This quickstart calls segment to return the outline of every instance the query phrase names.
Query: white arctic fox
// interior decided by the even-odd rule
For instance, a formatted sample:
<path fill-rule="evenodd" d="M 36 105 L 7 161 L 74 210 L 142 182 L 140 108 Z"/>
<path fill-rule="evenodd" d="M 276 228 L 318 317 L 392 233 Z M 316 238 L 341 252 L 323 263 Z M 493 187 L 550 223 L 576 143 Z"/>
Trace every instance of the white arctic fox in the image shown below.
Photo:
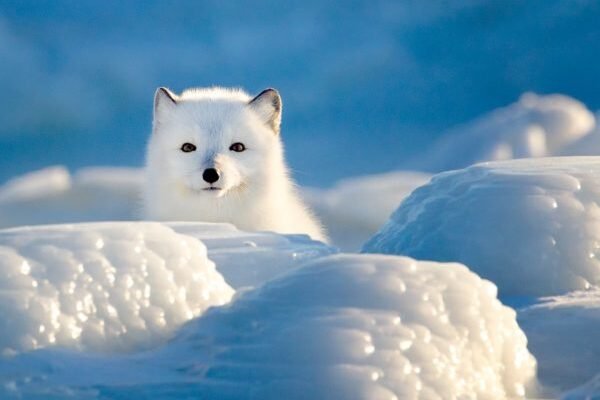
<path fill-rule="evenodd" d="M 194 88 L 177 95 L 165 88 L 159 88 L 155 93 L 153 131 L 147 151 L 144 209 L 146 218 L 158 220 L 187 220 L 213 222 L 229 222 L 244 230 L 269 230 L 284 233 L 306 233 L 316 240 L 327 240 L 322 227 L 301 200 L 289 175 L 284 159 L 282 144 L 279 134 L 282 106 L 281 98 L 276 90 L 268 88 L 253 98 L 241 90 L 218 88 Z"/>

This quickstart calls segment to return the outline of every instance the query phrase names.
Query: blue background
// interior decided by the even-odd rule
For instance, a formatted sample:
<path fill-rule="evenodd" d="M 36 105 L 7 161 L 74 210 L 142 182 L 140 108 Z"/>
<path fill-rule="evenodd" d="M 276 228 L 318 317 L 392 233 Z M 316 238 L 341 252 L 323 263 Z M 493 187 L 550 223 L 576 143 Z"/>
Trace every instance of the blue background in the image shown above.
<path fill-rule="evenodd" d="M 593 110 L 600 108 L 600 2 L 571 0 L 487 1 L 361 1 L 325 2 L 320 0 L 243 2 L 223 1 L 52 1 L 46 0 L 0 1 L 0 180 L 46 165 L 63 164 L 73 168 L 89 165 L 141 166 L 151 122 L 152 95 L 156 87 L 165 84 L 177 92 L 189 86 L 240 86 L 255 94 L 267 86 L 279 89 L 284 101 L 283 134 L 289 161 L 299 183 L 324 186 L 341 177 L 405 168 L 446 130 L 492 109 L 513 102 L 525 91 L 565 93 L 583 101 Z"/>

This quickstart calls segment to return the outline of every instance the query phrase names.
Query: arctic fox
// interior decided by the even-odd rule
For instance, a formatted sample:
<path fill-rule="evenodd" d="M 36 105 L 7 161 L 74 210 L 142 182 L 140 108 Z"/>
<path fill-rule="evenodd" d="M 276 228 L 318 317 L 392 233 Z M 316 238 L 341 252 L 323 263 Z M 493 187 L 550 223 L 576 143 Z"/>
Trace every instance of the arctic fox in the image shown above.
<path fill-rule="evenodd" d="M 216 88 L 191 88 L 178 95 L 165 88 L 157 89 L 154 101 L 153 131 L 147 149 L 144 211 L 146 219 L 163 220 L 187 220 L 211 222 L 229 222 L 244 230 L 269 230 L 284 233 L 306 233 L 316 240 L 327 241 L 323 228 L 300 198 L 288 172 L 284 159 L 282 143 L 279 134 L 283 101 L 275 89 L 267 89 L 253 98 L 241 90 Z"/>

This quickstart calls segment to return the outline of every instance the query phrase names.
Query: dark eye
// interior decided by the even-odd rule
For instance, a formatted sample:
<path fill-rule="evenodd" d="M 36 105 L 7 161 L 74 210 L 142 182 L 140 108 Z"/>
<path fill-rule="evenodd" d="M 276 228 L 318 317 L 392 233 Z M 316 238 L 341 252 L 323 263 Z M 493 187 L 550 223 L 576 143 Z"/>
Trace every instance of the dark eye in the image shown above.
<path fill-rule="evenodd" d="M 196 146 L 193 144 L 189 143 L 185 143 L 181 146 L 181 150 L 184 152 L 192 152 L 196 150 Z"/>
<path fill-rule="evenodd" d="M 229 149 L 232 151 L 238 152 L 242 152 L 246 149 L 244 144 L 239 142 L 235 142 L 237 143 L 232 144 Z"/>

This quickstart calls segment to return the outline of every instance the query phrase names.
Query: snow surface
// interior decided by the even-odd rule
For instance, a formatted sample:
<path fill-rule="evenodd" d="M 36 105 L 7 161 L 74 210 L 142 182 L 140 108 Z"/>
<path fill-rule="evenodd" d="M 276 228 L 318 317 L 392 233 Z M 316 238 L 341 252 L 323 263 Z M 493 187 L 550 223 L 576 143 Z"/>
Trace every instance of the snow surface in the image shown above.
<path fill-rule="evenodd" d="M 518 310 L 518 323 L 527 335 L 529 350 L 536 356 L 538 363 L 538 378 L 546 385 L 563 391 L 585 383 L 600 372 L 600 313 L 600 288 L 595 290 L 574 292 L 567 295 L 543 298 L 537 303 Z M 597 396 L 600 396 L 600 389 L 597 389 Z"/>
<path fill-rule="evenodd" d="M 336 253 L 338 250 L 321 242 L 313 240 L 306 235 L 285 235 L 268 232 L 242 232 L 230 224 L 177 222 L 165 224 L 179 233 L 197 238 L 207 247 L 209 259 L 215 262 L 217 270 L 222 274 L 226 282 L 236 289 L 253 287 L 258 286 L 283 273 L 301 266 L 312 259 Z"/>
<path fill-rule="evenodd" d="M 137 219 L 140 202 L 140 187 L 143 177 L 142 169 L 109 167 L 91 167 L 80 170 L 73 175 L 63 166 L 53 166 L 16 177 L 0 186 L 0 227 L 6 227 L 35 224 L 46 224 L 70 222 Z"/>
<path fill-rule="evenodd" d="M 504 160 L 516 158 L 543 157 L 557 155 L 579 153 L 577 143 L 600 135 L 593 130 L 596 125 L 596 117 L 580 102 L 565 95 L 550 95 L 542 96 L 527 92 L 515 103 L 503 108 L 497 109 L 474 120 L 444 133 L 438 141 L 434 144 L 429 152 L 415 160 L 415 164 L 427 170 L 441 171 L 465 167 L 472 164 L 483 161 Z"/>
<path fill-rule="evenodd" d="M 187 235 L 178 234 L 166 226 L 155 223 L 114 223 L 104 223 L 14 228 L 0 231 L 0 316 L 3 326 L 0 330 L 0 352 L 5 355 L 53 345 L 94 351 L 113 352 L 149 347 L 165 339 L 180 325 L 205 311 L 208 307 L 227 303 L 235 292 L 223 279 L 207 256 L 206 248 L 201 242 Z"/>
<path fill-rule="evenodd" d="M 170 398 L 269 399 L 341 398 L 346 399 L 424 399 L 457 398 L 499 399 L 511 396 L 521 398 L 527 389 L 534 386 L 535 360 L 526 349 L 526 339 L 515 320 L 515 312 L 501 304 L 496 297 L 496 287 L 458 264 L 443 265 L 400 257 L 377 255 L 334 255 L 313 261 L 238 297 L 229 305 L 212 309 L 180 330 L 175 339 L 155 350 L 131 355 L 103 357 L 53 350 L 34 351 L 4 360 L 0 365 L 0 394 L 6 398 L 28 397 L 61 398 L 72 396 L 79 398 Z"/>
<path fill-rule="evenodd" d="M 307 188 L 303 190 L 304 197 L 328 229 L 328 233 L 333 243 L 341 249 L 347 251 L 355 251 L 384 224 L 400 202 L 416 188 L 426 183 L 432 177 L 425 173 L 406 171 L 395 171 L 387 173 L 349 178 L 340 181 L 330 188 L 326 189 Z"/>
<path fill-rule="evenodd" d="M 549 296 L 592 287 L 600 284 L 600 157 L 566 157 L 561 158 L 531 159 L 486 163 L 460 170 L 443 173 L 433 177 L 430 183 L 415 190 L 396 210 L 387 224 L 365 244 L 363 251 L 406 255 L 421 259 L 461 262 L 483 277 L 498 285 L 501 295 Z"/>

